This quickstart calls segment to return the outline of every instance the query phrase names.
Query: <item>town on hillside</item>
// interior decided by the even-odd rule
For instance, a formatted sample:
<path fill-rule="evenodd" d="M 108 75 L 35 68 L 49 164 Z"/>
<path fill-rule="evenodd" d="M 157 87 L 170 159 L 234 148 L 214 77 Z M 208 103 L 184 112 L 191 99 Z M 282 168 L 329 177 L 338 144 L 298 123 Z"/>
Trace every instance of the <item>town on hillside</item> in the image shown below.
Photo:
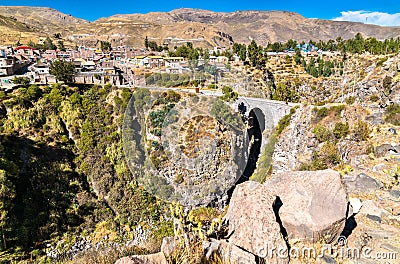
<path fill-rule="evenodd" d="M 223 47 L 216 47 L 211 50 L 194 49 L 192 43 L 188 42 L 184 46 L 174 47 L 173 53 L 166 50 L 147 47 L 135 48 L 124 46 L 111 47 L 111 45 L 100 48 L 82 46 L 65 49 L 40 49 L 28 45 L 10 46 L 0 46 L 0 89 L 7 91 L 19 86 L 14 80 L 15 76 L 28 78 L 30 83 L 45 84 L 55 83 L 59 81 L 51 72 L 51 65 L 56 61 L 64 61 L 74 65 L 74 75 L 71 81 L 75 83 L 103 85 L 107 83 L 118 86 L 144 86 L 153 84 L 147 77 L 153 73 L 186 74 L 206 70 L 210 75 L 209 85 L 216 81 L 217 77 L 213 76 L 230 70 L 231 65 L 241 66 L 249 63 L 249 52 L 242 52 L 240 44 L 230 49 Z M 304 58 L 331 58 L 340 58 L 340 51 L 323 51 L 315 46 L 305 43 L 296 45 L 295 49 L 291 48 L 280 51 L 265 51 L 263 55 L 271 61 L 274 66 L 299 56 L 303 58 L 303 68 L 311 59 L 304 60 Z M 304 69 L 292 70 L 287 73 L 304 73 Z M 274 70 L 279 73 L 280 68 L 275 66 Z M 173 86 L 164 83 L 160 83 L 164 86 Z M 189 54 L 192 50 L 196 54 Z M 205 82 L 200 82 L 204 87 Z M 195 86 L 199 83 L 194 81 Z"/>

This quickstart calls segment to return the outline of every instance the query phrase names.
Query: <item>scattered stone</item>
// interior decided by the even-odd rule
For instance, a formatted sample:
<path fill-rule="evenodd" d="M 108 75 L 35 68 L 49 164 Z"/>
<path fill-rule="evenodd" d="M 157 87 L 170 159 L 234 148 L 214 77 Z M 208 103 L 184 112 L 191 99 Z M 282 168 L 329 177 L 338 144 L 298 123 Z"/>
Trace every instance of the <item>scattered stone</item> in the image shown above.
<path fill-rule="evenodd" d="M 386 167 L 386 165 L 382 163 L 375 165 L 372 169 L 373 172 L 379 172 L 383 171 Z"/>
<path fill-rule="evenodd" d="M 356 176 L 347 176 L 343 177 L 343 180 L 348 192 L 351 193 L 369 193 L 377 190 L 383 187 L 383 184 L 377 180 L 363 173 L 361 173 Z"/>
<path fill-rule="evenodd" d="M 400 199 L 400 190 L 390 190 L 389 192 L 391 196 L 392 196 L 396 199 Z"/>
<path fill-rule="evenodd" d="M 282 173 L 274 175 L 272 179 L 265 184 L 269 190 L 273 191 L 275 195 L 281 199 L 282 204 L 278 211 L 279 216 L 284 228 L 286 229 L 289 240 L 293 239 L 313 242 L 322 241 L 329 243 L 335 240 L 340 234 L 344 227 L 348 202 L 346 192 L 339 173 L 331 169 L 319 171 L 295 171 Z"/>
<path fill-rule="evenodd" d="M 146 255 L 136 255 L 122 258 L 116 261 L 115 264 L 167 264 L 167 260 L 162 252 Z"/>
<path fill-rule="evenodd" d="M 229 243 L 239 247 L 257 256 L 262 257 L 264 251 L 271 247 L 281 250 L 288 250 L 285 241 L 280 231 L 281 227 L 276 220 L 275 214 L 273 210 L 273 205 L 277 197 L 271 193 L 272 190 L 267 186 L 253 181 L 247 181 L 247 182 L 237 185 L 232 195 L 228 211 L 225 217 L 229 224 Z M 268 256 L 269 263 L 288 263 L 288 259 L 283 259 L 276 256 Z"/>
<path fill-rule="evenodd" d="M 385 124 L 383 123 L 385 123 L 382 116 L 382 113 L 378 112 L 374 113 L 366 117 L 366 121 L 367 121 L 373 125 Z"/>
<path fill-rule="evenodd" d="M 398 146 L 394 146 L 391 144 L 383 144 L 381 145 L 376 147 L 374 153 L 376 157 L 383 157 L 388 155 L 397 154 L 400 152 L 400 148 L 399 150 Z"/>
<path fill-rule="evenodd" d="M 385 210 L 379 207 L 378 206 L 375 201 L 371 200 L 367 200 L 363 202 L 363 205 L 359 213 L 359 214 L 368 215 L 374 215 L 379 217 L 383 217 L 388 212 L 385 212 Z"/>
<path fill-rule="evenodd" d="M 161 251 L 167 258 L 172 255 L 172 254 L 175 250 L 177 246 L 177 242 L 174 237 L 167 237 L 163 239 L 161 247 Z"/>
<path fill-rule="evenodd" d="M 374 221 L 381 223 L 382 220 L 381 219 L 379 216 L 367 214 L 366 217 L 371 220 Z"/>
<path fill-rule="evenodd" d="M 395 135 L 397 135 L 397 132 L 395 128 L 390 128 L 387 130 Z"/>

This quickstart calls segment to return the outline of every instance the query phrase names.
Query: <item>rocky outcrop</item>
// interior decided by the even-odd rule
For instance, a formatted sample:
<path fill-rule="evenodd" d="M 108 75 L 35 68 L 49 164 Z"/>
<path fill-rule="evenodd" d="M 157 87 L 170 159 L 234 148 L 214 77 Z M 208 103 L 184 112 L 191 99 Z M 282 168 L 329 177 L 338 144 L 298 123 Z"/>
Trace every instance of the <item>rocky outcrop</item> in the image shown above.
<path fill-rule="evenodd" d="M 239 185 L 235 188 L 232 196 L 227 214 L 225 218 L 229 223 L 229 243 L 239 247 L 246 251 L 255 255 L 262 256 L 268 251 L 268 248 L 273 247 L 287 253 L 287 247 L 283 236 L 280 230 L 281 228 L 277 221 L 273 208 L 276 198 L 276 196 L 270 191 L 268 187 L 257 182 L 250 181 Z M 277 256 L 268 256 L 269 263 L 288 263 L 288 258 L 280 258 Z"/>
<path fill-rule="evenodd" d="M 281 205 L 277 204 L 278 213 L 283 226 L 286 230 L 289 240 L 304 241 L 313 242 L 322 241 L 330 243 L 339 236 L 344 227 L 346 217 L 347 203 L 347 195 L 339 173 L 332 170 L 325 170 L 321 171 L 297 171 L 281 173 L 274 176 L 265 186 L 272 193 L 281 200 Z"/>
<path fill-rule="evenodd" d="M 383 187 L 383 184 L 377 180 L 363 173 L 361 173 L 355 176 L 345 176 L 343 179 L 348 192 L 351 193 L 369 193 L 377 190 Z"/>
<path fill-rule="evenodd" d="M 319 143 L 313 138 L 313 135 L 310 131 L 312 112 L 312 108 L 307 106 L 300 106 L 292 117 L 290 123 L 283 136 L 280 137 L 275 145 L 275 150 L 273 154 L 273 168 L 272 170 L 273 174 L 286 171 L 296 170 L 300 165 L 302 161 L 299 157 L 302 156 L 307 157 L 311 156 L 314 149 Z M 307 141 L 307 144 L 303 143 Z"/>

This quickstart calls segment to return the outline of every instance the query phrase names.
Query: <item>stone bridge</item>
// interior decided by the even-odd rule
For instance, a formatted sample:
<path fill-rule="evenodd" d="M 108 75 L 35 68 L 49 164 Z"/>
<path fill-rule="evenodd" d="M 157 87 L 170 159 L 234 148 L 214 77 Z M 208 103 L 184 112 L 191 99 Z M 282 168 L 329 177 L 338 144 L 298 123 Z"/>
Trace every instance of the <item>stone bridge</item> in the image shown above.
<path fill-rule="evenodd" d="M 290 109 L 297 104 L 285 103 L 285 102 L 270 100 L 256 98 L 244 97 L 239 97 L 235 104 L 236 109 L 241 112 L 245 114 L 249 119 L 248 124 L 250 127 L 257 126 L 260 130 L 263 135 L 263 140 L 262 146 L 264 146 L 266 140 L 265 140 L 264 136 L 268 136 L 268 132 L 276 126 L 281 118 L 290 112 Z"/>
<path fill-rule="evenodd" d="M 237 101 L 232 106 L 243 115 L 248 117 L 247 123 L 248 125 L 247 133 L 249 141 L 248 156 L 248 161 L 245 169 L 238 183 L 248 180 L 256 168 L 257 160 L 264 149 L 272 130 L 276 127 L 281 118 L 290 112 L 290 109 L 296 104 L 288 104 L 284 102 L 263 99 L 243 97 L 239 97 Z"/>

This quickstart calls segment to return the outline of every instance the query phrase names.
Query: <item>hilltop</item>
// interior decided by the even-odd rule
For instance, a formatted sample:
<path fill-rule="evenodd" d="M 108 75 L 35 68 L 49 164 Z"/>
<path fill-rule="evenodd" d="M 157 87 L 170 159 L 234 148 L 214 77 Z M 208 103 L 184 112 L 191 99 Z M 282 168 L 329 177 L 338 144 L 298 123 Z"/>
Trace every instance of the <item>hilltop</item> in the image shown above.
<path fill-rule="evenodd" d="M 152 12 L 145 14 L 134 14 L 114 15 L 110 17 L 101 18 L 93 22 L 83 20 L 50 8 L 36 7 L 10 7 L 2 6 L 0 10 L 0 15 L 7 17 L 12 17 L 18 21 L 27 25 L 39 36 L 61 33 L 64 38 L 76 42 L 79 35 L 79 41 L 107 40 L 117 45 L 121 43 L 136 46 L 143 46 L 143 39 L 147 36 L 160 44 L 167 43 L 175 46 L 190 40 L 197 46 L 209 47 L 220 46 L 228 46 L 234 42 L 243 43 L 249 43 L 253 38 L 258 43 L 265 46 L 268 42 L 285 41 L 292 39 L 299 41 L 335 39 L 339 37 L 345 39 L 352 38 L 358 31 L 365 37 L 374 37 L 378 39 L 394 38 L 400 36 L 400 27 L 384 27 L 360 23 L 312 19 L 306 18 L 297 13 L 281 11 L 253 11 L 219 12 L 185 8 L 173 10 L 169 12 Z"/>

